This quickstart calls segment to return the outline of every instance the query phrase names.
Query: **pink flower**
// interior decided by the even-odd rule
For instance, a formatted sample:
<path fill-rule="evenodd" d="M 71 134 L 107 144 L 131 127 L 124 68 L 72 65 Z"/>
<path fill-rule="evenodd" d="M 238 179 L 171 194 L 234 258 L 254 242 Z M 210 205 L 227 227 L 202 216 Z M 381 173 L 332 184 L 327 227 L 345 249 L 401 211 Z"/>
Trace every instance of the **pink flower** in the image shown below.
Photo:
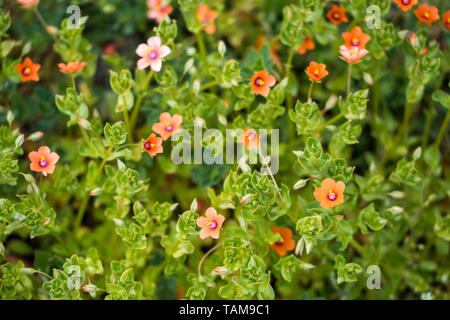
<path fill-rule="evenodd" d="M 147 5 L 149 9 L 148 13 L 147 14 L 148 18 L 153 19 L 160 23 L 164 20 L 165 16 L 171 14 L 173 10 L 172 6 L 170 5 L 162 6 L 162 0 L 147 0 Z"/>
<path fill-rule="evenodd" d="M 150 66 L 153 71 L 159 72 L 161 68 L 162 64 L 162 58 L 170 54 L 171 50 L 168 46 L 161 45 L 161 40 L 158 36 L 153 36 L 147 40 L 147 44 L 141 44 L 136 48 L 136 53 L 142 58 L 138 60 L 137 65 L 138 69 L 142 70 Z"/>
<path fill-rule="evenodd" d="M 358 47 L 354 47 L 348 48 L 347 46 L 343 45 L 341 46 L 340 47 L 340 52 L 342 56 L 343 59 L 349 63 L 356 63 L 368 53 L 369 52 L 365 49 L 359 49 Z"/>
<path fill-rule="evenodd" d="M 25 7 L 28 8 L 30 8 L 37 5 L 39 0 L 16 0 Z"/>
<path fill-rule="evenodd" d="M 199 234 L 200 238 L 203 239 L 210 237 L 217 239 L 219 238 L 221 228 L 226 218 L 222 214 L 217 214 L 216 210 L 212 207 L 209 207 L 205 213 L 206 217 L 201 217 L 197 218 L 197 225 L 202 229 Z"/>
<path fill-rule="evenodd" d="M 183 121 L 183 117 L 178 114 L 174 114 L 172 117 L 169 112 L 165 112 L 160 114 L 160 122 L 153 124 L 152 129 L 154 132 L 160 135 L 163 141 L 167 140 L 169 138 L 174 134 L 179 132 L 181 129 L 181 124 Z"/>

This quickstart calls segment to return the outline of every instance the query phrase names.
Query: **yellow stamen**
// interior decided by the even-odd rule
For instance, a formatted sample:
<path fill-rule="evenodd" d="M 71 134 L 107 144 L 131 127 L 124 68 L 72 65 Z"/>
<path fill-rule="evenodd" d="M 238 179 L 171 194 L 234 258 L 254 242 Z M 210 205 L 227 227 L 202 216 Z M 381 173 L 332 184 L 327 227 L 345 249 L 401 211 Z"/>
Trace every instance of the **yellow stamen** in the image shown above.
<path fill-rule="evenodd" d="M 153 143 L 150 144 L 152 149 L 153 147 L 154 149 L 155 144 Z"/>
<path fill-rule="evenodd" d="M 354 43 L 358 42 L 360 40 L 357 38 L 353 38 L 352 41 Z"/>
<path fill-rule="evenodd" d="M 429 18 L 430 16 L 428 12 L 425 12 L 424 15 L 426 18 Z"/>
<path fill-rule="evenodd" d="M 41 161 L 44 161 L 45 159 L 45 158 L 42 154 L 41 156 Z"/>
<path fill-rule="evenodd" d="M 171 123 L 168 121 L 166 121 L 166 126 L 170 125 Z"/>

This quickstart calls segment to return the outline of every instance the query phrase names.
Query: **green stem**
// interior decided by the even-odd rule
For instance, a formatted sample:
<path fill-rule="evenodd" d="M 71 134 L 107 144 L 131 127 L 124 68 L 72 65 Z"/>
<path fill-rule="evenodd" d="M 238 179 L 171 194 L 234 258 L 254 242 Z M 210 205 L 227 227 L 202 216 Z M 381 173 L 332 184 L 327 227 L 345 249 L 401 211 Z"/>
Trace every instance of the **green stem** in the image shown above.
<path fill-rule="evenodd" d="M 314 83 L 312 80 L 309 88 L 307 99 L 307 101 L 308 103 L 311 99 L 312 91 Z"/>
<path fill-rule="evenodd" d="M 339 113 L 332 118 L 326 122 L 312 133 L 312 135 L 317 134 L 315 133 L 320 133 L 323 129 L 332 124 L 340 119 L 344 116 L 343 113 Z"/>
<path fill-rule="evenodd" d="M 197 33 L 197 41 L 198 47 L 200 54 L 202 63 L 205 68 L 208 68 L 207 61 L 206 50 L 202 31 L 201 31 Z"/>
<path fill-rule="evenodd" d="M 201 275 L 201 269 L 204 262 L 207 257 L 218 248 L 223 245 L 223 242 L 220 242 L 213 247 L 205 254 L 204 255 L 201 259 L 198 266 L 198 273 L 200 277 Z"/>
<path fill-rule="evenodd" d="M 76 235 L 79 228 L 80 228 L 89 200 L 89 194 L 85 194 L 84 199 L 83 197 L 82 203 L 78 211 L 74 225 L 74 234 Z M 112 151 L 112 144 L 107 151 L 104 158 L 99 167 L 95 175 L 92 183 L 95 184 L 96 182 L 100 176 L 107 161 Z"/>
<path fill-rule="evenodd" d="M 367 256 L 367 254 L 365 248 L 354 239 L 352 239 L 350 243 L 351 244 L 353 248 L 355 248 L 358 253 L 362 256 Z"/>
<path fill-rule="evenodd" d="M 200 89 L 202 91 L 210 88 L 215 86 L 221 82 L 218 80 L 214 80 L 212 81 L 211 81 L 201 86 Z"/>
<path fill-rule="evenodd" d="M 450 112 L 448 109 L 446 115 L 446 116 L 443 122 L 439 131 L 439 133 L 437 139 L 435 143 L 438 149 L 441 143 L 445 132 L 448 124 L 450 120 Z"/>
<path fill-rule="evenodd" d="M 349 95 L 351 90 L 351 79 L 352 69 L 352 65 L 353 64 L 349 63 L 348 75 L 347 80 L 347 99 Z"/>
<path fill-rule="evenodd" d="M 145 79 L 142 87 L 141 88 L 141 92 L 140 92 L 135 105 L 132 111 L 129 129 L 129 136 L 132 137 L 132 135 L 134 128 L 136 124 L 137 118 L 139 114 L 140 109 L 142 105 L 143 99 L 143 94 L 148 88 L 149 84 L 150 84 L 154 74 L 153 70 L 149 72 L 149 73 Z"/>

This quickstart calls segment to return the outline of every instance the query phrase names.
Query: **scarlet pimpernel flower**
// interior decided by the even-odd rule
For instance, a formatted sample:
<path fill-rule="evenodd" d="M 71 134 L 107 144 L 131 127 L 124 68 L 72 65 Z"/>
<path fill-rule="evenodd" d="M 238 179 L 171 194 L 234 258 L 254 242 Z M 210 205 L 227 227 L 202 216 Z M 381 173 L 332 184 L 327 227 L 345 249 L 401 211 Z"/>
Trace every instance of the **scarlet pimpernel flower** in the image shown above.
<path fill-rule="evenodd" d="M 272 232 L 280 234 L 281 238 L 280 240 L 273 243 L 274 244 L 268 245 L 273 249 L 277 251 L 277 252 L 280 256 L 284 256 L 287 252 L 293 250 L 295 247 L 295 242 L 292 238 L 292 230 L 288 228 L 284 228 L 282 229 L 279 227 L 275 226 L 272 228 Z"/>
<path fill-rule="evenodd" d="M 70 62 L 66 64 L 62 63 L 59 63 L 58 66 L 61 71 L 62 72 L 68 74 L 76 73 L 82 70 L 87 64 L 87 62 L 82 62 L 77 61 L 73 62 Z"/>
<path fill-rule="evenodd" d="M 310 36 L 306 38 L 306 39 L 297 50 L 297 53 L 304 55 L 308 50 L 313 50 L 315 47 L 315 45 L 313 41 L 311 36 Z"/>
<path fill-rule="evenodd" d="M 37 172 L 42 172 L 45 177 L 47 174 L 51 174 L 54 172 L 55 166 L 59 159 L 59 155 L 55 152 L 51 152 L 50 148 L 46 146 L 41 146 L 37 151 L 33 151 L 28 154 L 28 157 L 31 162 L 30 165 L 30 170 Z"/>
<path fill-rule="evenodd" d="M 444 13 L 442 22 L 444 26 L 447 30 L 450 30 L 450 10 L 449 10 Z"/>
<path fill-rule="evenodd" d="M 340 46 L 340 48 L 341 58 L 349 63 L 356 63 L 360 61 L 360 59 L 364 57 L 368 52 L 368 50 L 364 49 L 360 49 L 357 47 L 348 48 L 347 46 L 344 45 Z"/>
<path fill-rule="evenodd" d="M 16 0 L 25 7 L 27 8 L 31 8 L 38 5 L 39 0 Z"/>
<path fill-rule="evenodd" d="M 326 65 L 321 63 L 319 65 L 316 61 L 311 61 L 309 65 L 306 69 L 306 73 L 308 74 L 310 80 L 313 81 L 317 82 L 321 80 L 323 78 L 328 75 L 328 71 L 326 71 Z"/>
<path fill-rule="evenodd" d="M 367 34 L 363 33 L 360 27 L 359 26 L 355 26 L 352 30 L 351 32 L 346 32 L 342 33 L 342 36 L 345 41 L 345 45 L 349 48 L 356 47 L 360 49 L 364 49 L 367 43 L 370 41 L 371 37 Z"/>
<path fill-rule="evenodd" d="M 316 200 L 320 202 L 320 206 L 325 209 L 334 207 L 344 202 L 344 196 L 345 184 L 341 181 L 335 182 L 335 180 L 331 178 L 327 178 L 322 181 L 320 188 L 316 188 L 313 194 Z"/>
<path fill-rule="evenodd" d="M 158 123 L 153 124 L 152 129 L 155 133 L 159 134 L 164 141 L 171 137 L 174 134 L 180 131 L 180 127 L 182 122 L 183 122 L 183 117 L 178 114 L 174 114 L 172 117 L 169 112 L 165 112 L 160 115 L 160 122 Z"/>
<path fill-rule="evenodd" d="M 216 208 L 210 207 L 205 212 L 206 217 L 198 217 L 196 221 L 197 225 L 202 229 L 199 234 L 200 239 L 204 239 L 210 237 L 217 239 L 219 238 L 221 228 L 226 218 L 221 214 L 217 214 Z"/>
<path fill-rule="evenodd" d="M 209 34 L 211 34 L 215 33 L 216 29 L 215 24 L 213 23 L 216 18 L 217 20 L 218 15 L 219 15 L 217 11 L 209 8 L 206 4 L 203 3 L 199 5 L 197 9 L 196 16 L 199 22 L 204 26 L 203 30 Z"/>
<path fill-rule="evenodd" d="M 409 10 L 410 8 L 417 4 L 417 0 L 394 0 L 395 4 L 396 2 L 402 10 L 405 11 Z"/>
<path fill-rule="evenodd" d="M 164 6 L 162 2 L 162 0 L 148 0 L 147 3 L 149 10 L 147 14 L 148 18 L 155 20 L 159 23 L 163 21 L 165 17 L 173 12 L 173 7 L 169 4 Z"/>
<path fill-rule="evenodd" d="M 263 96 L 266 97 L 268 96 L 270 92 L 270 88 L 274 86 L 276 84 L 276 80 L 274 76 L 268 74 L 268 71 L 265 69 L 254 74 L 251 79 L 252 88 L 252 92 Z"/>
<path fill-rule="evenodd" d="M 158 137 L 153 133 L 147 138 L 148 139 L 142 141 L 143 145 L 143 152 L 147 152 L 151 157 L 153 157 L 163 152 L 162 142 L 162 138 Z"/>
<path fill-rule="evenodd" d="M 348 22 L 348 18 L 347 18 L 345 13 L 345 9 L 333 4 L 332 8 L 331 9 L 327 14 L 326 16 L 333 24 L 338 25 L 343 22 Z"/>
<path fill-rule="evenodd" d="M 162 59 L 170 54 L 171 50 L 169 47 L 161 44 L 161 40 L 158 36 L 154 36 L 148 39 L 147 44 L 141 44 L 136 48 L 136 53 L 142 58 L 138 60 L 137 65 L 138 69 L 142 70 L 150 66 L 153 71 L 160 72 L 162 65 Z"/>
<path fill-rule="evenodd" d="M 22 83 L 30 80 L 35 81 L 39 81 L 39 77 L 38 72 L 41 66 L 40 64 L 33 63 L 31 59 L 27 57 L 22 64 L 18 64 L 14 67 L 20 74 L 22 79 Z"/>
<path fill-rule="evenodd" d="M 247 129 L 244 129 L 244 133 L 239 137 L 239 142 L 244 143 L 245 147 L 247 150 L 260 147 L 259 146 L 260 140 L 259 135 L 253 130 L 249 129 L 245 128 Z"/>
<path fill-rule="evenodd" d="M 439 20 L 438 9 L 438 8 L 424 4 L 421 4 L 414 12 L 414 13 L 421 23 L 428 25 L 430 25 L 434 22 L 438 20 Z"/>

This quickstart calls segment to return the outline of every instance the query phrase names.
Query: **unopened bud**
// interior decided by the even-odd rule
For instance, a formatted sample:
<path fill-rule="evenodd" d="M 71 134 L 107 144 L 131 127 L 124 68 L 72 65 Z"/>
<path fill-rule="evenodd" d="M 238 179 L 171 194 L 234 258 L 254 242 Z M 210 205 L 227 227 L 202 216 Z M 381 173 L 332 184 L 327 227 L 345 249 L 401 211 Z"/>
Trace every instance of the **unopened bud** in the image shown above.
<path fill-rule="evenodd" d="M 15 148 L 17 148 L 21 147 L 24 141 L 24 134 L 21 134 L 16 138 L 15 143 Z"/>
<path fill-rule="evenodd" d="M 91 127 L 91 123 L 87 120 L 82 118 L 78 118 L 78 121 L 79 125 L 85 129 L 90 129 Z"/>
<path fill-rule="evenodd" d="M 40 131 L 36 131 L 38 132 L 35 132 L 28 136 L 27 140 L 36 141 L 40 140 L 44 135 L 44 133 Z"/>
<path fill-rule="evenodd" d="M 403 198 L 405 197 L 405 193 L 401 191 L 393 191 L 389 193 L 388 194 L 388 195 L 394 198 L 398 199 Z"/>
<path fill-rule="evenodd" d="M 47 217 L 44 222 L 43 225 L 44 226 L 48 225 L 51 221 L 52 220 L 48 217 Z"/>
<path fill-rule="evenodd" d="M 419 47 L 419 41 L 416 35 L 414 34 L 416 33 L 412 33 L 410 37 L 410 42 L 412 46 L 412 47 L 417 48 Z"/>
<path fill-rule="evenodd" d="M 304 187 L 309 179 L 301 179 L 295 183 L 293 187 L 294 190 L 297 190 Z"/>
<path fill-rule="evenodd" d="M 102 193 L 102 189 L 100 188 L 96 188 L 92 190 L 91 191 L 89 194 L 91 196 L 96 196 Z"/>
<path fill-rule="evenodd" d="M 240 204 L 244 204 L 249 202 L 250 200 L 251 202 L 252 196 L 251 194 L 247 194 L 240 200 Z"/>
<path fill-rule="evenodd" d="M 221 275 L 225 275 L 229 273 L 229 269 L 226 267 L 224 266 L 220 266 L 222 267 L 218 267 L 214 268 L 214 272 Z"/>
<path fill-rule="evenodd" d="M 403 213 L 404 212 L 404 208 L 398 206 L 394 206 L 388 209 L 388 210 L 395 214 Z"/>
<path fill-rule="evenodd" d="M 50 25 L 46 27 L 47 32 L 52 35 L 57 35 L 58 31 L 59 30 L 55 27 Z"/>

